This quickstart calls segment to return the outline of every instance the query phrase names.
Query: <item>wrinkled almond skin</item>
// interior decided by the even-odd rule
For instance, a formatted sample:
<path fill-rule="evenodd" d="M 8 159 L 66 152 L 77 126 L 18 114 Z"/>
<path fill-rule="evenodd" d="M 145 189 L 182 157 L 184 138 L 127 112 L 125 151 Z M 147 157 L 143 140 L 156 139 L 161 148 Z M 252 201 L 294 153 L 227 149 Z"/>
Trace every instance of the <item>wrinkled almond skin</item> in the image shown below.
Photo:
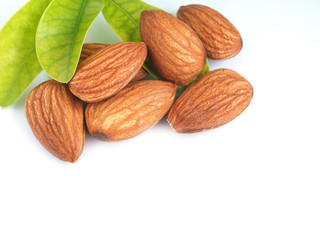
<path fill-rule="evenodd" d="M 142 41 L 146 43 L 148 47 L 148 57 L 152 65 L 162 78 L 179 85 L 186 85 L 198 75 L 204 68 L 206 61 L 206 52 L 201 41 L 197 35 L 188 25 L 166 12 L 158 10 L 146 10 L 142 12 L 140 22 L 140 34 Z"/>
<path fill-rule="evenodd" d="M 140 70 L 147 56 L 147 48 L 145 44 L 141 42 L 121 42 L 104 48 L 103 48 L 83 61 L 79 66 L 74 76 L 69 83 L 69 89 L 77 97 L 86 102 L 92 103 L 101 101 L 115 94 L 127 85 Z"/>
<path fill-rule="evenodd" d="M 150 128 L 160 121 L 161 119 L 167 112 L 173 103 L 176 91 L 176 85 L 169 82 L 157 80 L 141 80 L 130 84 L 115 95 L 101 102 L 88 105 L 85 112 L 85 116 L 87 127 L 91 135 L 96 138 L 103 141 L 118 141 L 128 139 L 138 135 Z"/>
<path fill-rule="evenodd" d="M 239 32 L 233 24 L 225 17 L 217 11 L 209 7 L 203 5 L 193 4 L 191 5 L 181 6 L 177 13 L 177 17 L 184 22 L 193 28 L 200 38 L 207 52 L 208 58 L 219 59 L 227 59 L 231 58 L 235 56 L 241 51 L 242 47 L 242 40 L 241 36 Z"/>
<path fill-rule="evenodd" d="M 167 116 L 167 120 L 175 131 L 181 133 L 190 133 L 199 132 L 210 129 L 216 128 L 231 121 L 242 113 L 249 105 L 253 96 L 253 88 L 247 80 L 235 71 L 227 69 L 219 69 L 205 74 L 200 77 L 185 90 L 174 103 Z"/>
<path fill-rule="evenodd" d="M 62 160 L 74 163 L 80 156 L 83 150 L 85 139 L 84 117 L 83 110 L 83 106 L 82 102 L 70 93 L 66 84 L 60 83 L 54 80 L 50 80 L 41 84 L 32 90 L 28 96 L 25 105 L 25 113 L 29 124 L 35 136 L 44 147 L 56 157 Z"/>
<path fill-rule="evenodd" d="M 83 45 L 79 61 L 79 65 L 86 59 L 97 52 L 103 48 L 107 47 L 111 44 L 99 43 L 85 43 Z M 131 81 L 137 81 L 142 80 L 146 77 L 147 77 L 149 73 L 142 67 L 141 67 L 139 71 L 133 78 Z"/>

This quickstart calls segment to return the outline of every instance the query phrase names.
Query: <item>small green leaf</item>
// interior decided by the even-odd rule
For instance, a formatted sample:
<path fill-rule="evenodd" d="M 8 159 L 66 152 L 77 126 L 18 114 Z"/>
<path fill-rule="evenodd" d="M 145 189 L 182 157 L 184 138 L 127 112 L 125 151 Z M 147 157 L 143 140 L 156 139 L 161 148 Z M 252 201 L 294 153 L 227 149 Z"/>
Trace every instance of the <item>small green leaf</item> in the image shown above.
<path fill-rule="evenodd" d="M 104 0 L 53 0 L 44 13 L 40 21 L 36 37 L 36 50 L 39 61 L 43 69 L 54 79 L 60 82 L 67 83 L 72 77 L 76 70 L 82 47 L 85 37 L 90 27 L 104 6 Z"/>
<path fill-rule="evenodd" d="M 177 93 L 179 94 L 186 90 L 195 80 L 206 73 L 210 71 L 209 66 L 208 59 L 207 59 L 204 69 L 200 72 L 196 78 L 195 78 L 190 82 L 186 85 L 184 86 L 178 86 L 177 89 Z"/>
<path fill-rule="evenodd" d="M 33 80 L 42 70 L 36 55 L 35 44 L 35 37 L 38 24 L 43 13 L 51 1 L 52 0 L 31 0 L 23 7 L 15 13 L 3 27 L 0 32 L 0 107 L 7 107 L 14 103 L 30 84 Z"/>
<path fill-rule="evenodd" d="M 118 36 L 122 41 L 130 41 L 139 42 L 140 41 L 139 25 L 141 13 L 144 10 L 161 10 L 158 8 L 150 5 L 142 1 L 138 0 L 105 0 L 105 6 L 103 10 L 103 14 L 105 18 L 109 24 L 113 29 Z"/>
<path fill-rule="evenodd" d="M 105 6 L 102 11 L 104 16 L 108 23 L 112 28 L 119 38 L 123 41 L 132 41 L 137 42 L 141 41 L 139 29 L 139 24 L 142 10 L 161 10 L 161 9 L 148 4 L 140 0 L 105 0 Z M 147 58 L 144 68 L 157 79 L 161 79 L 161 78 L 151 65 Z"/>

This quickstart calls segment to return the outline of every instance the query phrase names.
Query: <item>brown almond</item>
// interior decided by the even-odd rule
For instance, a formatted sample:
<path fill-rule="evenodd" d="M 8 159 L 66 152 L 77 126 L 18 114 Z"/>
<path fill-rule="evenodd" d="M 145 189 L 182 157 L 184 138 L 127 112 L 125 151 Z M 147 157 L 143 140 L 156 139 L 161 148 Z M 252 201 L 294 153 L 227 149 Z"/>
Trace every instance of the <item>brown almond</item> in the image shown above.
<path fill-rule="evenodd" d="M 141 42 L 121 42 L 101 49 L 97 52 L 89 57 L 80 64 L 74 76 L 69 83 L 70 91 L 76 96 L 86 102 L 92 103 L 101 101 L 115 94 L 128 84 L 139 71 L 141 68 L 147 56 L 147 48 L 145 44 Z"/>
<path fill-rule="evenodd" d="M 233 24 L 225 17 L 217 11 L 207 6 L 196 4 L 192 4 L 185 6 L 181 6 L 177 13 L 177 17 L 184 22 L 193 28 L 200 38 L 207 52 L 208 57 L 215 59 L 226 59 L 231 58 L 235 56 L 241 51 L 242 47 L 242 40 L 241 36 L 239 32 Z"/>
<path fill-rule="evenodd" d="M 71 94 L 66 84 L 60 83 L 54 80 L 50 80 L 41 84 L 32 90 L 28 96 L 25 105 L 25 113 L 29 124 L 34 134 L 41 144 L 50 152 L 59 159 L 70 162 L 76 162 L 83 150 L 85 139 L 85 134 L 83 110 L 83 105 L 81 101 Z"/>
<path fill-rule="evenodd" d="M 142 41 L 146 43 L 148 47 L 148 57 L 152 65 L 155 69 L 164 79 L 175 83 L 179 85 L 186 85 L 198 75 L 204 68 L 206 61 L 206 53 L 201 41 L 195 32 L 186 24 L 170 14 L 160 10 L 146 10 L 142 12 L 140 22 L 140 33 Z"/>
<path fill-rule="evenodd" d="M 167 119 L 171 126 L 176 132 L 185 133 L 189 133 L 198 132 L 210 129 L 216 128 L 229 122 L 242 113 L 249 105 L 253 96 L 253 88 L 247 80 L 235 71 L 227 69 L 217 69 L 219 70 L 212 71 L 201 76 L 184 91 L 175 102 L 169 112 Z"/>
<path fill-rule="evenodd" d="M 103 48 L 110 46 L 110 44 L 100 43 L 85 43 L 83 45 L 79 61 L 79 65 L 86 59 L 97 52 Z M 147 77 L 149 73 L 142 67 L 141 67 L 139 71 L 134 77 L 131 81 L 137 81 L 142 80 Z"/>
<path fill-rule="evenodd" d="M 89 104 L 86 109 L 85 116 L 87 127 L 91 135 L 99 140 L 108 141 L 118 141 L 128 139 L 136 136 L 140 134 L 155 125 L 167 112 L 173 103 L 176 91 L 176 85 L 172 83 L 158 80 L 141 80 L 130 84 L 115 95 L 101 102 Z"/>

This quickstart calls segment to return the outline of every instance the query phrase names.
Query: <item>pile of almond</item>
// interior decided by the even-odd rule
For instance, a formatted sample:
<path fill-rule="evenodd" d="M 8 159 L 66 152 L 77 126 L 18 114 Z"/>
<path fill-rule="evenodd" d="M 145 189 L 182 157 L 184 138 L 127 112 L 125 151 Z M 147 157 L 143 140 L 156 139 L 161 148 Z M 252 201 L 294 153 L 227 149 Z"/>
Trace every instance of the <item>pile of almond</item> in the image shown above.
<path fill-rule="evenodd" d="M 84 44 L 77 71 L 68 85 L 52 80 L 43 83 L 33 89 L 26 100 L 25 109 L 27 119 L 34 134 L 44 147 L 54 155 L 63 160 L 71 162 L 76 162 L 83 150 L 85 139 L 85 126 L 93 137 L 105 141 L 118 141 L 128 139 L 138 135 L 155 125 L 168 113 L 167 120 L 172 128 L 177 132 L 186 133 L 193 133 L 215 128 L 231 121 L 243 112 L 249 104 L 253 95 L 253 88 L 247 80 L 236 72 L 228 69 L 220 69 L 206 73 L 193 82 L 180 96 L 176 96 L 177 85 L 185 86 L 196 77 L 204 68 L 207 57 L 215 59 L 225 59 L 233 57 L 239 53 L 242 47 L 242 39 L 237 29 L 223 15 L 209 7 L 198 5 L 188 5 L 180 8 L 177 14 L 177 18 L 163 11 L 157 10 L 146 10 L 141 13 L 140 28 L 141 42 L 122 42 L 110 45 L 106 44 Z M 147 57 L 154 68 L 164 80 L 142 80 L 149 74 L 144 70 L 143 65 Z"/>

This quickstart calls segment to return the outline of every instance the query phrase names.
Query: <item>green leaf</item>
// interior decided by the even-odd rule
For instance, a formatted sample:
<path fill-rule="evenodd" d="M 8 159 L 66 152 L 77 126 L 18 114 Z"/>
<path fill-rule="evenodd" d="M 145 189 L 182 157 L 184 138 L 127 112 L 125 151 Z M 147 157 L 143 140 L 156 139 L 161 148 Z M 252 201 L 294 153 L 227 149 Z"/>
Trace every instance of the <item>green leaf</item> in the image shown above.
<path fill-rule="evenodd" d="M 14 103 L 30 84 L 33 80 L 42 70 L 36 55 L 35 44 L 35 37 L 38 24 L 43 13 L 51 1 L 52 0 L 31 0 L 23 7 L 15 13 L 3 27 L 0 32 L 0 107 L 7 107 Z"/>
<path fill-rule="evenodd" d="M 105 6 L 102 12 L 105 18 L 109 24 L 113 29 L 118 36 L 122 41 L 130 41 L 139 42 L 140 41 L 139 25 L 141 13 L 144 10 L 162 10 L 158 8 L 150 5 L 142 1 L 138 0 L 105 0 Z"/>
<path fill-rule="evenodd" d="M 44 13 L 40 21 L 36 37 L 36 50 L 39 61 L 43 69 L 54 79 L 60 82 L 66 83 L 72 78 L 76 70 L 82 47 L 85 37 L 90 27 L 104 6 L 104 0 L 53 0 Z"/>
<path fill-rule="evenodd" d="M 141 41 L 139 29 L 139 24 L 142 10 L 161 10 L 161 9 L 148 4 L 142 1 L 138 0 L 105 0 L 105 6 L 102 11 L 105 18 L 108 23 L 112 28 L 119 38 L 123 41 L 132 41 L 137 42 Z M 144 68 L 157 79 L 161 79 L 158 73 L 153 68 L 148 60 L 145 61 Z"/>
<path fill-rule="evenodd" d="M 177 93 L 179 94 L 186 90 L 193 82 L 201 76 L 210 71 L 209 66 L 208 59 L 207 59 L 204 69 L 200 72 L 196 78 L 195 78 L 190 82 L 186 85 L 184 86 L 178 86 L 177 89 Z"/>

